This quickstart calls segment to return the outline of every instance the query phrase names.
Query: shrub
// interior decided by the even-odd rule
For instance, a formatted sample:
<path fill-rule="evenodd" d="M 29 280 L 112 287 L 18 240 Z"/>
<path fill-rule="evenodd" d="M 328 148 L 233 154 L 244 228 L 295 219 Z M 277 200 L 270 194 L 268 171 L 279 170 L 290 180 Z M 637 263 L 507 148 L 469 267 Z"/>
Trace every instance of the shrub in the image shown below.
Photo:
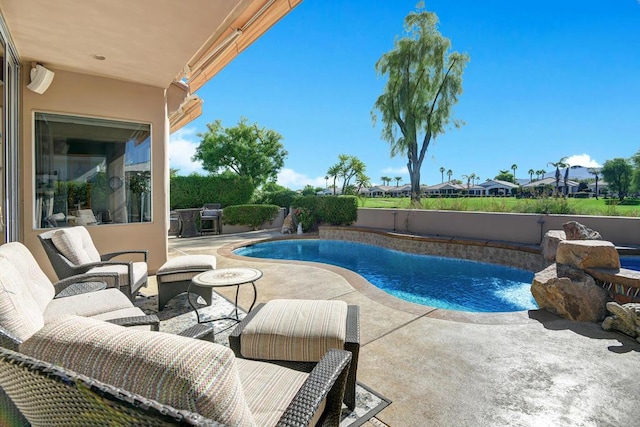
<path fill-rule="evenodd" d="M 357 220 L 357 210 L 358 206 L 357 197 L 353 196 L 327 196 L 323 197 L 317 198 L 317 216 L 319 221 L 334 225 L 349 225 Z"/>
<path fill-rule="evenodd" d="M 252 230 L 256 230 L 261 225 L 266 222 L 270 222 L 275 219 L 281 207 L 274 205 L 262 205 L 249 204 L 245 205 L 237 205 L 224 208 L 223 221 L 225 224 L 234 225 L 248 225 Z"/>
<path fill-rule="evenodd" d="M 188 176 L 175 176 L 170 179 L 170 208 L 175 209 L 200 207 L 207 203 L 221 203 L 223 208 L 230 206 L 244 204 L 248 203 L 253 193 L 254 188 L 251 182 L 248 178 L 237 176 L 209 176 L 192 175 Z"/>
<path fill-rule="evenodd" d="M 293 205 L 293 201 L 299 194 L 292 190 L 280 190 L 273 192 L 262 192 L 256 195 L 254 202 L 257 204 L 271 204 L 288 208 Z"/>

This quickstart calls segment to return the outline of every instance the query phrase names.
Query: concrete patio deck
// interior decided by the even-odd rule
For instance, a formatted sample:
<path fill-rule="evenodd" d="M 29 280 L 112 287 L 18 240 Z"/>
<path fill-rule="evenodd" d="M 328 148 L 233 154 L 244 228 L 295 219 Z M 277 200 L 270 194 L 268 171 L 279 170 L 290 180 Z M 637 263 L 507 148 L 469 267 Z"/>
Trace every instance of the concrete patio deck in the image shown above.
<path fill-rule="evenodd" d="M 413 426 L 628 426 L 640 424 L 640 388 L 636 377 L 640 367 L 640 343 L 624 335 L 603 331 L 600 325 L 567 321 L 543 311 L 534 311 L 504 314 L 467 314 L 421 306 L 399 300 L 384 293 L 353 272 L 324 264 L 250 259 L 233 255 L 230 250 L 239 244 L 280 234 L 272 230 L 231 235 L 202 236 L 188 239 L 169 238 L 169 257 L 191 254 L 212 254 L 217 256 L 218 267 L 251 266 L 262 270 L 265 276 L 257 282 L 259 303 L 278 298 L 338 299 L 361 306 L 361 350 L 357 379 L 394 401 L 368 425 Z M 240 290 L 240 306 L 247 308 L 253 296 L 248 287 Z M 235 289 L 224 289 L 225 296 L 232 299 Z M 152 292 L 155 281 L 151 280 L 148 292 Z"/>

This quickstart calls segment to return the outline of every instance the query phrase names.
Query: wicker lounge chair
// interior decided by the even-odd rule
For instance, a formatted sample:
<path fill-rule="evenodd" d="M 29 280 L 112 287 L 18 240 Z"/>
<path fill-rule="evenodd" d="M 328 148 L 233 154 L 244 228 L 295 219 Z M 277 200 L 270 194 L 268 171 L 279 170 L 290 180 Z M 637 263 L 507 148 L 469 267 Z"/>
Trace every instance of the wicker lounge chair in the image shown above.
<path fill-rule="evenodd" d="M 222 215 L 220 203 L 209 203 L 204 205 L 200 214 L 200 233 L 208 232 L 212 232 L 215 234 L 221 234 L 221 215 Z"/>
<path fill-rule="evenodd" d="M 98 281 L 104 278 L 104 272 L 96 276 L 89 274 L 74 276 L 52 283 L 40 268 L 35 259 L 27 248 L 19 242 L 12 242 L 0 246 L 0 346 L 16 350 L 21 343 L 50 322 L 69 314 L 95 318 L 127 326 L 137 326 L 158 331 L 159 321 L 157 315 L 145 315 L 142 310 L 134 306 L 128 298 L 116 289 L 105 289 L 105 283 Z M 117 273 L 111 273 L 110 279 L 117 283 L 119 279 Z"/>
<path fill-rule="evenodd" d="M 0 348 L 0 404 L 6 403 L 6 417 L 14 420 L 15 425 L 22 425 L 25 418 L 32 425 L 190 425 L 215 426 L 219 425 L 300 426 L 315 425 L 338 426 L 345 383 L 351 355 L 348 351 L 330 350 L 312 372 L 307 374 L 265 362 L 236 359 L 230 349 L 217 344 L 163 333 L 132 330 L 90 319 L 69 316 L 43 329 L 21 345 L 19 353 Z M 120 351 L 123 346 L 132 351 Z"/>
<path fill-rule="evenodd" d="M 133 301 L 140 288 L 147 285 L 147 264 L 148 250 L 131 250 L 100 254 L 95 247 L 87 229 L 81 226 L 46 231 L 38 236 L 53 267 L 59 279 L 63 279 L 74 275 L 88 273 L 96 274 L 117 272 L 120 278 L 119 289 Z M 128 254 L 141 254 L 145 261 L 111 261 L 115 257 Z M 104 280 L 111 287 L 115 287 L 115 283 L 106 276 Z"/>

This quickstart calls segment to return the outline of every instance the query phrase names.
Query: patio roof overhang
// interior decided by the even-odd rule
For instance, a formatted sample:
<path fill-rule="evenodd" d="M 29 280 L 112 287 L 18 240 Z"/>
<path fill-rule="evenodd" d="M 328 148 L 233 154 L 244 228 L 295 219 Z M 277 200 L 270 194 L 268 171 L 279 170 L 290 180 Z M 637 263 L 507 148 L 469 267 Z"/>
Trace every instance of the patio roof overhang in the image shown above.
<path fill-rule="evenodd" d="M 22 62 L 36 62 L 50 68 L 138 83 L 168 89 L 173 82 L 182 80 L 188 84 L 191 94 L 196 91 L 279 20 L 303 0 L 193 0 L 186 2 L 175 0 L 112 0 L 108 2 L 67 0 L 0 0 L 0 8 Z M 181 104 L 181 109 L 170 111 L 172 132 L 199 116 L 201 105 L 199 98 L 187 96 L 187 104 Z"/>

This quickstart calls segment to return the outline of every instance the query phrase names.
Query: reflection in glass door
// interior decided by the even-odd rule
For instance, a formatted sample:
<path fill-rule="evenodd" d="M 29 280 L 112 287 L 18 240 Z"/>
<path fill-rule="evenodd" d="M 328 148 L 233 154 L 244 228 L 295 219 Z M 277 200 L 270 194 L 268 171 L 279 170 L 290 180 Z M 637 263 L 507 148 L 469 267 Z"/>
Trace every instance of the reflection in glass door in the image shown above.
<path fill-rule="evenodd" d="M 0 213 L 2 217 L 0 243 L 18 241 L 20 236 L 19 184 L 18 165 L 18 111 L 19 65 L 17 53 L 10 40 L 9 34 L 4 20 L 0 14 L 0 54 L 1 58 L 0 71 L 0 178 Z"/>

